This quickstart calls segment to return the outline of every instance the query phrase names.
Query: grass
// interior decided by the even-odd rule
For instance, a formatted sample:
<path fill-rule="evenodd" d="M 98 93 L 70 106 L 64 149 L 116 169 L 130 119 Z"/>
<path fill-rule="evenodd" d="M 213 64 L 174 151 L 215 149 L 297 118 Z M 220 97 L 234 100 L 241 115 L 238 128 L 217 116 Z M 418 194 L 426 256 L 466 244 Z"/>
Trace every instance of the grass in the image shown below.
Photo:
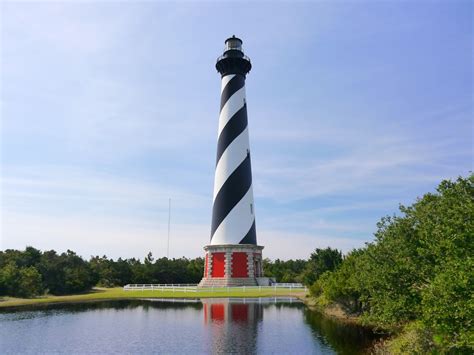
<path fill-rule="evenodd" d="M 0 298 L 0 309 L 3 308 L 56 303 L 69 303 L 108 300 L 128 299 L 139 298 L 214 298 L 237 297 L 266 297 L 281 296 L 304 297 L 305 293 L 304 289 L 295 289 L 291 290 L 287 289 L 267 289 L 261 290 L 255 289 L 243 291 L 240 287 L 235 289 L 231 288 L 215 288 L 214 292 L 207 290 L 199 290 L 196 292 L 188 292 L 167 290 L 165 291 L 158 290 L 130 291 L 125 291 L 120 287 L 114 288 L 95 288 L 90 292 L 82 294 L 59 296 L 47 295 L 35 298 L 27 299 L 7 297 Z"/>

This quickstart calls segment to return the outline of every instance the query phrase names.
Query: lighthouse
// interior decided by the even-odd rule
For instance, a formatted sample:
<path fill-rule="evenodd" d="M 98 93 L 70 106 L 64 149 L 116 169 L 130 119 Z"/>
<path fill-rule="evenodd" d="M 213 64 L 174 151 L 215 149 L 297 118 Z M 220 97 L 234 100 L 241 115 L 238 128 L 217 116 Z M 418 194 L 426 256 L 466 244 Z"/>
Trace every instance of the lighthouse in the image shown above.
<path fill-rule="evenodd" d="M 213 199 L 212 218 L 210 244 L 204 247 L 205 253 L 205 261 L 204 276 L 199 286 L 203 287 L 216 286 L 231 286 L 256 285 L 269 282 L 262 275 L 262 246 L 257 245 L 257 241 L 251 165 L 251 159 L 245 89 L 246 76 L 252 68 L 250 60 L 243 52 L 241 39 L 233 36 L 225 41 L 224 53 L 217 59 L 216 68 L 221 75 L 221 93 Z"/>

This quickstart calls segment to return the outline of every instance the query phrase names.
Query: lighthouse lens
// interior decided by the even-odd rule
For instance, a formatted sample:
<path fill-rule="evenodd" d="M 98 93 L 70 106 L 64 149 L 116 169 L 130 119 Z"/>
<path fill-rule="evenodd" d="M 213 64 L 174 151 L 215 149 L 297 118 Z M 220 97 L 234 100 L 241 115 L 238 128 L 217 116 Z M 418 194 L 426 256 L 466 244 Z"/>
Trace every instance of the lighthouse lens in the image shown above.
<path fill-rule="evenodd" d="M 242 50 L 242 42 L 238 39 L 228 39 L 226 43 L 226 47 L 225 50 Z"/>

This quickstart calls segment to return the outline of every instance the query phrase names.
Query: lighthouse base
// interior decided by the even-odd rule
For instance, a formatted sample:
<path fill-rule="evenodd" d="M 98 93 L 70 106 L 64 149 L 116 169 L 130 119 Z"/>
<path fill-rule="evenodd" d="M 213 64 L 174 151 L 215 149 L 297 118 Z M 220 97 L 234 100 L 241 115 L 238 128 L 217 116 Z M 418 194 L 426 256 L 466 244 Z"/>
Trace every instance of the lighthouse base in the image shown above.
<path fill-rule="evenodd" d="M 256 286 L 266 279 L 263 278 L 262 259 L 262 250 L 264 247 L 251 244 L 239 244 L 235 245 L 209 245 L 204 247 L 205 253 L 205 258 L 204 277 L 197 287 L 220 287 L 243 286 Z"/>

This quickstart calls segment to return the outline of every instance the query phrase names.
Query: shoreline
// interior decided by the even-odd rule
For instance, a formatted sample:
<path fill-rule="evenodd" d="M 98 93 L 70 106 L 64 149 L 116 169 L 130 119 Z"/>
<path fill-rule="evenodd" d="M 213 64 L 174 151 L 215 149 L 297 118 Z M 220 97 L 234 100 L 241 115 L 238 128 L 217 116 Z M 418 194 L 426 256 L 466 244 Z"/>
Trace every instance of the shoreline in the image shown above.
<path fill-rule="evenodd" d="M 305 299 L 306 293 L 301 291 L 279 290 L 275 292 L 272 290 L 253 290 L 249 291 L 235 290 L 226 290 L 210 292 L 203 291 L 191 292 L 150 290 L 138 291 L 125 291 L 120 287 L 118 288 L 95 288 L 90 292 L 81 294 L 58 296 L 49 295 L 30 299 L 7 297 L 0 298 L 0 311 L 17 310 L 23 308 L 55 304 L 68 304 L 105 301 L 161 298 L 193 299 L 206 298 L 218 298 L 241 297 L 250 298 L 273 297 L 294 297 L 299 299 L 306 304 Z"/>
<path fill-rule="evenodd" d="M 60 296 L 49 295 L 31 298 L 0 297 L 0 311 L 13 310 L 46 305 L 59 304 L 71 304 L 120 300 L 149 299 L 169 298 L 182 299 L 223 298 L 251 298 L 274 297 L 293 297 L 298 299 L 307 306 L 310 310 L 321 314 L 325 316 L 346 324 L 353 325 L 373 330 L 374 327 L 362 323 L 359 317 L 355 316 L 349 315 L 336 305 L 323 307 L 317 304 L 316 300 L 310 296 L 309 291 L 291 291 L 284 289 L 280 289 L 275 292 L 272 290 L 255 290 L 244 292 L 241 290 L 228 290 L 210 292 L 202 291 L 193 292 L 149 290 L 139 291 L 124 291 L 122 287 L 108 288 L 103 288 L 97 287 L 86 293 Z"/>
<path fill-rule="evenodd" d="M 209 292 L 204 291 L 192 292 L 162 291 L 158 290 L 152 291 L 148 290 L 142 291 L 124 291 L 122 287 L 110 288 L 101 288 L 97 287 L 87 293 L 61 296 L 48 295 L 34 298 L 24 298 L 0 297 L 0 311 L 18 310 L 42 306 L 86 303 L 106 301 L 171 298 L 180 299 L 230 298 L 252 298 L 275 297 L 293 297 L 299 299 L 310 310 L 337 321 L 346 324 L 374 330 L 374 327 L 362 323 L 359 317 L 349 315 L 335 305 L 323 307 L 317 304 L 315 299 L 311 297 L 309 291 L 290 291 L 285 289 L 281 289 L 276 292 L 272 290 L 255 290 L 244 292 L 241 290 L 228 290 Z"/>
<path fill-rule="evenodd" d="M 45 296 L 32 299 L 4 298 L 0 298 L 0 313 L 9 312 L 37 310 L 52 305 L 59 305 L 89 303 L 113 301 L 132 300 L 145 300 L 169 298 L 180 299 L 230 298 L 253 298 L 276 297 L 290 297 L 295 298 L 302 302 L 309 310 L 342 325 L 361 328 L 375 333 L 373 327 L 361 324 L 360 319 L 346 314 L 342 311 L 336 311 L 331 307 L 322 307 L 317 304 L 314 298 L 310 296 L 309 291 L 304 292 L 300 291 L 278 290 L 276 293 L 271 290 L 244 292 L 240 290 L 231 291 L 201 292 L 195 292 L 151 291 L 124 291 L 123 288 L 94 288 L 90 293 L 62 296 Z M 373 352 L 377 346 L 378 341 L 367 348 L 367 352 Z"/>
<path fill-rule="evenodd" d="M 366 352 L 369 354 L 390 354 L 391 352 L 390 346 L 392 342 L 397 340 L 400 335 L 392 334 L 386 330 L 381 329 L 369 324 L 363 324 L 360 317 L 348 314 L 338 305 L 334 304 L 326 306 L 319 305 L 314 297 L 311 297 L 309 291 L 307 294 L 297 297 L 312 311 L 321 314 L 322 316 L 342 325 L 360 328 L 369 331 L 378 336 L 378 339 L 374 341 L 371 345 L 367 347 Z"/>
<path fill-rule="evenodd" d="M 365 328 L 373 330 L 375 329 L 375 327 L 367 324 L 362 324 L 361 320 L 359 316 L 351 315 L 347 314 L 342 308 L 336 305 L 326 306 L 322 306 L 318 305 L 315 299 L 311 297 L 309 291 L 307 294 L 302 296 L 298 298 L 305 303 L 307 307 L 313 311 L 323 314 L 325 316 L 350 325 L 354 325 Z"/>

